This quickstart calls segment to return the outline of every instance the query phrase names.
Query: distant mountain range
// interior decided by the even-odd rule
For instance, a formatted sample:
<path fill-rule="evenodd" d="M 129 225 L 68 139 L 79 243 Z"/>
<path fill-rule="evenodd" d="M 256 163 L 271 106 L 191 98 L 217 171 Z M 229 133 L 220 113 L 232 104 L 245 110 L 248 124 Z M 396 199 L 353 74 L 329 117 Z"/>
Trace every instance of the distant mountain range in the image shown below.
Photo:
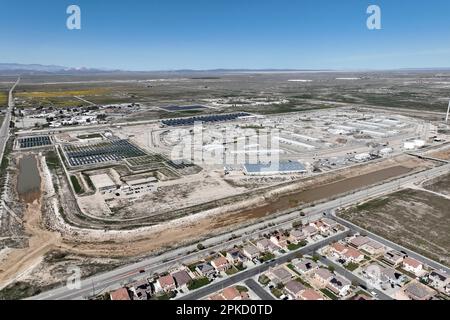
<path fill-rule="evenodd" d="M 109 72 L 120 71 L 118 70 L 108 70 L 89 68 L 72 68 L 63 66 L 53 65 L 31 64 L 7 63 L 0 63 L 0 73 L 7 74 L 19 73 L 23 74 L 38 73 L 90 73 Z"/>
<path fill-rule="evenodd" d="M 88 73 L 119 72 L 151 72 L 153 71 L 144 71 L 146 70 L 138 71 L 116 70 L 111 69 L 89 68 L 77 68 L 54 65 L 30 64 L 8 63 L 0 63 L 0 73 L 11 72 L 34 73 Z M 285 72 L 308 71 L 332 71 L 330 70 L 311 70 L 289 69 L 214 69 L 206 70 L 184 69 L 178 70 L 158 70 L 153 72 L 172 72 L 179 73 L 214 72 L 218 73 L 229 72 L 252 72 L 256 71 L 261 72 Z"/>
<path fill-rule="evenodd" d="M 12 75 L 27 74 L 73 74 L 118 73 L 143 73 L 149 72 L 162 73 L 160 72 L 169 73 L 217 73 L 240 72 L 244 73 L 249 72 L 330 72 L 337 71 L 339 70 L 323 69 L 215 69 L 205 70 L 183 69 L 177 70 L 141 71 L 134 71 L 93 68 L 77 68 L 54 65 L 31 64 L 9 63 L 0 63 L 0 74 Z M 450 68 L 405 68 L 403 69 L 397 69 L 397 71 L 448 71 Z M 347 72 L 367 72 L 371 70 L 347 70 Z"/>

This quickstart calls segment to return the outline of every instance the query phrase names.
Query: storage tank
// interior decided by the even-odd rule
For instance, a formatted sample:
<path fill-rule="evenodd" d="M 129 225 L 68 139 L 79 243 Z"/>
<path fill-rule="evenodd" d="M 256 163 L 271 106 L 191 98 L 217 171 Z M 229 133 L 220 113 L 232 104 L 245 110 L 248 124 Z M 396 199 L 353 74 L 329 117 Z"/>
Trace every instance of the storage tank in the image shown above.
<path fill-rule="evenodd" d="M 355 155 L 355 159 L 359 161 L 362 161 L 370 159 L 370 154 L 368 153 L 363 153 Z"/>
<path fill-rule="evenodd" d="M 404 145 L 404 149 L 409 150 L 413 150 L 417 147 L 416 146 L 414 142 L 405 142 Z"/>
<path fill-rule="evenodd" d="M 393 151 L 393 149 L 389 147 L 385 148 L 384 148 L 380 150 L 380 154 L 382 155 L 386 155 L 392 153 Z"/>
<path fill-rule="evenodd" d="M 414 143 L 415 147 L 419 148 L 424 146 L 425 145 L 425 141 L 423 140 L 417 139 L 413 141 L 415 142 Z"/>

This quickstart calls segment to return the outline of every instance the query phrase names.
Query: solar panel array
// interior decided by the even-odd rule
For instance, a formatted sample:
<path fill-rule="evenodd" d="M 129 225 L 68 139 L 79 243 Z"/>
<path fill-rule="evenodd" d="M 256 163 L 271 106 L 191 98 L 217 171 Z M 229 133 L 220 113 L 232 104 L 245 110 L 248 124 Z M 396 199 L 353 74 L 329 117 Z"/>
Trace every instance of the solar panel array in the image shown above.
<path fill-rule="evenodd" d="M 306 170 L 303 164 L 297 161 L 283 161 L 279 162 L 275 162 L 263 164 L 245 164 L 244 166 L 246 171 L 250 173 L 278 172 L 282 173 L 285 172 L 296 172 L 294 171 L 302 172 Z"/>
<path fill-rule="evenodd" d="M 220 115 L 201 116 L 197 116 L 185 118 L 173 119 L 164 120 L 160 121 L 165 125 L 170 126 L 179 126 L 192 125 L 196 122 L 213 122 L 230 121 L 235 120 L 239 117 L 246 116 L 250 116 L 248 115 L 250 114 L 241 112 L 241 113 L 226 114 Z"/>
<path fill-rule="evenodd" d="M 147 155 L 140 149 L 127 140 L 112 140 L 110 141 L 87 145 L 65 145 L 64 150 L 66 153 L 68 161 L 71 166 L 79 166 L 114 161 L 118 161 L 127 158 L 137 157 Z"/>
<path fill-rule="evenodd" d="M 167 164 L 176 169 L 184 169 L 189 167 L 193 167 L 195 165 L 189 162 L 183 161 L 176 161 L 169 160 L 167 163 Z"/>
<path fill-rule="evenodd" d="M 38 136 L 34 137 L 30 137 L 22 138 L 18 139 L 19 147 L 22 148 L 30 148 L 51 145 L 51 141 L 49 136 Z"/>

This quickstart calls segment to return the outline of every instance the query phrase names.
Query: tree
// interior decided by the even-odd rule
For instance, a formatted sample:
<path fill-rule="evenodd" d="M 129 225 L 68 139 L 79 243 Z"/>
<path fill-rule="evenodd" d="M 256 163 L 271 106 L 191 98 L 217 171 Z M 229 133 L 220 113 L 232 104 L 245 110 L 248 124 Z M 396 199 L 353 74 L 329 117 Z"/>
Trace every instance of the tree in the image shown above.
<path fill-rule="evenodd" d="M 277 289 L 282 290 L 284 288 L 284 284 L 281 282 L 276 285 Z"/>
<path fill-rule="evenodd" d="M 299 221 L 294 221 L 292 224 L 292 228 L 297 228 L 302 226 L 302 223 Z"/>
<path fill-rule="evenodd" d="M 203 244 L 199 243 L 197 246 L 197 249 L 200 250 L 204 250 L 205 248 Z"/>

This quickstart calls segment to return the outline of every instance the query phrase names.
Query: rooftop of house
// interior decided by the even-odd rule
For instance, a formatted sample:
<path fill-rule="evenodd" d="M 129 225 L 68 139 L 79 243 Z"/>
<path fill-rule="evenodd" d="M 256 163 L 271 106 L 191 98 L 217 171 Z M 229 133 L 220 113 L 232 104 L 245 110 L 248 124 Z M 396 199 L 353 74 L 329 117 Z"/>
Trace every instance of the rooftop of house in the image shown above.
<path fill-rule="evenodd" d="M 191 278 L 188 273 L 184 270 L 179 270 L 181 271 L 174 272 L 172 275 L 173 279 L 174 278 L 177 285 L 178 286 L 182 286 L 190 282 L 191 280 Z"/>
<path fill-rule="evenodd" d="M 243 251 L 244 251 L 250 254 L 255 254 L 260 252 L 257 247 L 254 246 L 249 244 L 244 247 L 243 246 Z"/>
<path fill-rule="evenodd" d="M 317 227 L 315 228 L 325 227 L 326 225 L 320 220 L 316 220 L 318 221 L 314 221 L 312 224 L 315 226 Z"/>
<path fill-rule="evenodd" d="M 273 246 L 273 243 L 267 239 L 265 238 L 262 239 L 257 241 L 257 245 L 258 245 L 264 248 L 268 248 Z"/>
<path fill-rule="evenodd" d="M 351 285 L 351 283 L 349 280 L 338 275 L 336 275 L 330 280 L 329 284 L 334 287 L 337 288 L 342 288 L 345 286 Z"/>
<path fill-rule="evenodd" d="M 449 279 L 449 275 L 443 272 L 437 270 L 433 270 L 430 274 L 431 277 L 437 277 L 439 280 L 444 282 L 445 281 L 448 279 Z"/>
<path fill-rule="evenodd" d="M 110 293 L 111 300 L 130 300 L 130 297 L 127 289 L 125 288 L 120 288 Z"/>
<path fill-rule="evenodd" d="M 317 232 L 317 228 L 313 226 L 309 225 L 305 227 L 301 230 L 305 233 L 310 234 Z"/>
<path fill-rule="evenodd" d="M 330 245 L 332 249 L 333 249 L 338 252 L 341 253 L 345 252 L 347 249 L 348 248 L 344 245 L 338 242 L 336 242 Z"/>
<path fill-rule="evenodd" d="M 355 258 L 355 259 L 362 256 L 363 254 L 358 250 L 354 248 L 350 247 L 349 246 L 343 255 L 349 258 Z"/>
<path fill-rule="evenodd" d="M 383 247 L 384 246 L 380 243 L 373 240 L 368 241 L 365 245 L 370 247 L 374 249 L 379 249 Z"/>
<path fill-rule="evenodd" d="M 222 295 L 217 293 L 218 294 L 214 294 L 212 295 L 207 299 L 212 300 L 225 300 L 225 299 Z"/>
<path fill-rule="evenodd" d="M 336 221 L 329 218 L 325 218 L 327 217 L 321 219 L 321 221 L 326 225 L 330 227 L 333 226 L 337 225 L 337 222 Z"/>
<path fill-rule="evenodd" d="M 283 279 L 287 279 L 292 277 L 292 275 L 287 269 L 282 266 L 280 267 L 271 269 L 270 272 L 273 275 L 277 278 L 281 280 Z"/>
<path fill-rule="evenodd" d="M 401 253 L 395 250 L 390 250 L 384 254 L 384 258 L 390 260 L 394 260 L 403 259 L 404 255 Z"/>
<path fill-rule="evenodd" d="M 228 249 L 227 254 L 229 254 L 234 258 L 236 258 L 242 256 L 242 252 L 237 248 L 234 248 L 229 250 Z"/>
<path fill-rule="evenodd" d="M 315 273 L 317 276 L 325 280 L 328 280 L 332 278 L 333 276 L 333 275 L 328 269 L 322 268 L 320 268 L 316 270 Z"/>
<path fill-rule="evenodd" d="M 382 269 L 381 267 L 380 274 L 381 280 L 386 281 L 391 280 L 395 281 L 399 280 L 402 275 L 401 273 L 390 267 L 383 267 Z"/>
<path fill-rule="evenodd" d="M 214 268 L 208 263 L 202 263 L 198 265 L 195 267 L 202 272 L 206 272 L 214 270 Z"/>
<path fill-rule="evenodd" d="M 223 290 L 222 294 L 226 301 L 227 300 L 233 300 L 241 296 L 239 291 L 234 286 L 232 287 L 228 287 Z"/>
<path fill-rule="evenodd" d="M 303 299 L 308 300 L 323 300 L 323 297 L 316 291 L 312 289 L 306 289 L 300 294 Z"/>
<path fill-rule="evenodd" d="M 294 238 L 299 238 L 304 236 L 304 234 L 302 230 L 294 229 L 296 230 L 292 230 L 290 233 L 290 236 Z"/>
<path fill-rule="evenodd" d="M 303 285 L 303 284 L 298 281 L 294 280 L 291 280 L 285 284 L 285 289 L 289 292 L 295 295 L 296 295 L 307 288 Z"/>
<path fill-rule="evenodd" d="M 412 258 L 408 257 L 407 257 L 403 260 L 403 264 L 409 265 L 410 266 L 414 268 L 417 268 L 422 265 L 422 263 Z"/>
<path fill-rule="evenodd" d="M 405 293 L 406 293 L 414 299 L 425 299 L 433 294 L 433 291 L 426 286 L 422 284 L 417 282 L 413 282 L 408 285 L 405 289 Z"/>
<path fill-rule="evenodd" d="M 220 267 L 218 266 L 223 266 L 228 265 L 228 261 L 223 257 L 221 256 L 217 258 L 212 261 L 212 264 L 213 262 L 215 266 Z"/>
<path fill-rule="evenodd" d="M 173 277 L 171 276 L 173 275 L 168 275 L 160 277 L 159 276 L 158 280 L 157 280 L 162 288 L 169 286 L 171 286 L 175 285 L 175 282 Z"/>
<path fill-rule="evenodd" d="M 318 264 L 311 259 L 307 258 L 306 258 L 296 263 L 294 263 L 294 266 L 298 269 L 303 271 L 307 271 L 316 267 L 317 265 Z"/>
<path fill-rule="evenodd" d="M 364 236 L 357 236 L 353 238 L 348 242 L 358 248 L 363 245 L 371 241 L 370 240 L 368 237 Z"/>

